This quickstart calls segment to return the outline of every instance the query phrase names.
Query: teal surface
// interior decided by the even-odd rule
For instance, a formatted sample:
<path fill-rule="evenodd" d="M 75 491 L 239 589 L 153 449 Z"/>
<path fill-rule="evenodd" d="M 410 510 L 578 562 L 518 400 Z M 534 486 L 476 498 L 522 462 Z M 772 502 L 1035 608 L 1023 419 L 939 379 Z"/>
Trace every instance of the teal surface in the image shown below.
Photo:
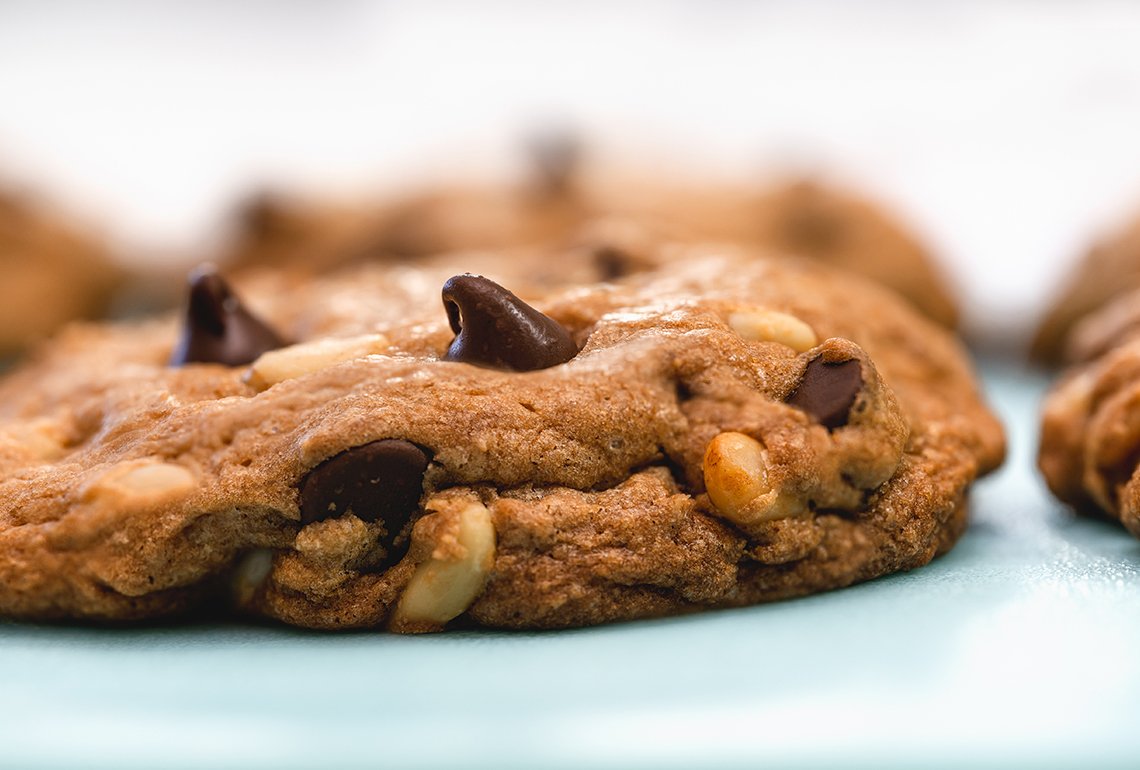
<path fill-rule="evenodd" d="M 375 634 L 321 635 L 274 627 L 200 626 L 116 631 L 0 624 L 0 768 L 398 767 L 930 767 L 1140 767 L 1140 543 L 1112 524 L 1075 520 L 1048 498 L 1032 467 L 1041 377 L 991 365 L 986 373 L 992 399 L 1010 426 L 1012 452 L 1006 469 L 976 488 L 972 527 L 954 551 L 925 568 L 826 595 L 761 607 L 568 632 L 532 634 L 473 632 L 409 638 Z"/>

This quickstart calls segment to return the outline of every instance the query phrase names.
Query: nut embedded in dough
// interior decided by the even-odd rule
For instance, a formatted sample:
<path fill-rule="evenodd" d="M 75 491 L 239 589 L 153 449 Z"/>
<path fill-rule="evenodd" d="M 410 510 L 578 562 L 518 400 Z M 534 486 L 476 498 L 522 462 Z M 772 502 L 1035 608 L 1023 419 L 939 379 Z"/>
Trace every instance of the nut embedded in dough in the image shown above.
<path fill-rule="evenodd" d="M 703 464 L 705 482 L 710 499 L 719 511 L 734 519 L 753 499 L 769 492 L 763 446 L 749 436 L 735 432 L 724 432 L 715 437 L 707 447 Z"/>
<path fill-rule="evenodd" d="M 472 500 L 459 512 L 454 534 L 444 537 L 445 542 L 437 545 L 429 560 L 419 565 L 403 593 L 393 619 L 393 625 L 418 630 L 442 626 L 465 611 L 482 590 L 486 578 L 493 564 L 496 544 L 495 532 L 488 509 L 477 501 Z"/>
<path fill-rule="evenodd" d="M 99 478 L 85 490 L 84 499 L 105 502 L 112 507 L 143 507 L 160 504 L 186 495 L 197 487 L 197 478 L 191 470 L 183 466 L 166 462 L 146 462 L 142 463 L 125 463 L 113 469 Z"/>
<path fill-rule="evenodd" d="M 49 462 L 59 459 L 66 453 L 62 429 L 58 422 L 49 418 L 41 418 L 30 422 L 19 429 L 0 432 L 0 452 L 10 448 L 34 461 Z"/>
<path fill-rule="evenodd" d="M 801 319 L 789 314 L 765 309 L 757 308 L 732 312 L 728 317 L 728 324 L 735 332 L 746 339 L 759 342 L 775 342 L 786 346 L 797 352 L 805 352 L 818 344 L 818 339 L 813 329 Z"/>
<path fill-rule="evenodd" d="M 253 387 L 262 390 L 283 381 L 316 372 L 342 362 L 386 352 L 389 345 L 388 339 L 382 334 L 370 334 L 357 337 L 322 339 L 265 352 L 254 361 L 245 380 Z"/>
<path fill-rule="evenodd" d="M 731 431 L 718 434 L 707 447 L 703 463 L 704 478 L 709 497 L 718 512 L 738 525 L 746 526 L 791 515 L 787 501 L 769 486 L 764 447 L 757 441 L 746 434 Z"/>
<path fill-rule="evenodd" d="M 256 548 L 244 555 L 235 569 L 232 581 L 232 590 L 235 603 L 240 607 L 250 603 L 261 589 L 270 576 L 273 566 L 273 551 L 266 548 Z"/>

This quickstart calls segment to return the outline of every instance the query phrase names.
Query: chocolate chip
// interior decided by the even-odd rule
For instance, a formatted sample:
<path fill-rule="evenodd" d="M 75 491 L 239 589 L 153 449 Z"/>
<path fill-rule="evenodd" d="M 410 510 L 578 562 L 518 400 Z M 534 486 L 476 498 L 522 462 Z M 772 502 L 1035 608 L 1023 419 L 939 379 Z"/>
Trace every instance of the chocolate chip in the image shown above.
<path fill-rule="evenodd" d="M 202 266 L 191 275 L 189 286 L 189 299 L 181 337 L 171 356 L 170 366 L 179 366 L 189 363 L 217 363 L 234 366 L 250 363 L 263 353 L 284 345 L 283 340 L 263 322 L 247 310 L 225 281 L 212 266 Z"/>
<path fill-rule="evenodd" d="M 443 360 L 471 363 L 481 366 L 519 371 L 539 370 L 569 361 L 579 352 L 568 331 L 557 322 L 525 303 L 509 291 L 485 277 L 466 274 L 450 278 L 444 285 L 442 295 L 451 328 L 456 334 Z"/>
<path fill-rule="evenodd" d="M 418 508 L 423 489 L 423 476 L 429 462 L 428 455 L 419 447 L 405 440 L 385 439 L 348 449 L 323 462 L 308 473 L 300 485 L 300 511 L 303 524 L 351 514 L 366 522 L 382 521 L 386 528 L 381 543 L 387 551 L 386 563 L 391 564 L 401 558 L 408 545 L 407 525 Z"/>
<path fill-rule="evenodd" d="M 819 356 L 808 363 L 801 382 L 786 400 L 787 403 L 806 412 L 831 431 L 847 424 L 850 411 L 862 386 L 862 374 L 860 362 L 854 359 L 840 362 L 826 362 Z"/>

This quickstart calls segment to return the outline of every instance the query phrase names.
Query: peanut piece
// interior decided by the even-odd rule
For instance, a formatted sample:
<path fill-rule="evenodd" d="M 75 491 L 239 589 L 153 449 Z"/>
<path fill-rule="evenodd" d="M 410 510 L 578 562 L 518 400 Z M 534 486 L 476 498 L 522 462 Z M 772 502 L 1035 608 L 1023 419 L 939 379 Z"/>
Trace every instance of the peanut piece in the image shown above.
<path fill-rule="evenodd" d="M 250 603 L 268 579 L 273 567 L 273 553 L 270 549 L 258 548 L 247 553 L 240 561 L 234 573 L 232 587 L 235 600 L 240 607 Z"/>
<path fill-rule="evenodd" d="M 736 524 L 744 526 L 786 517 L 794 513 L 796 506 L 769 486 L 765 450 L 759 442 L 747 435 L 736 432 L 724 432 L 716 436 L 707 447 L 703 462 L 704 480 L 709 497 L 717 511 Z"/>
<path fill-rule="evenodd" d="M 0 434 L 0 448 L 6 445 L 12 446 L 31 459 L 44 462 L 50 462 L 58 459 L 65 454 L 63 433 L 60 425 L 55 421 L 48 418 L 41 418 L 22 425 L 19 430 L 13 430 Z"/>
<path fill-rule="evenodd" d="M 774 342 L 782 344 L 798 352 L 805 352 L 818 344 L 818 339 L 813 329 L 801 319 L 787 313 L 757 308 L 729 313 L 728 324 L 736 333 L 748 340 L 763 342 Z"/>
<path fill-rule="evenodd" d="M 460 513 L 456 542 L 459 547 L 437 548 L 429 560 L 419 565 L 404 591 L 396 610 L 394 623 L 433 624 L 442 626 L 465 611 L 481 591 L 494 561 L 495 547 L 495 532 L 488 509 L 477 501 L 472 501 Z"/>
<path fill-rule="evenodd" d="M 197 488 L 197 478 L 189 468 L 172 463 L 151 461 L 125 463 L 112 469 L 94 481 L 82 494 L 85 501 L 101 501 L 114 508 L 140 508 L 167 503 L 187 495 Z"/>
<path fill-rule="evenodd" d="M 246 382 L 256 388 L 263 390 L 277 383 L 318 371 L 336 364 L 374 354 L 386 352 L 389 340 L 383 334 L 371 334 L 349 338 L 337 338 L 316 340 L 266 352 L 255 360 L 246 376 Z"/>

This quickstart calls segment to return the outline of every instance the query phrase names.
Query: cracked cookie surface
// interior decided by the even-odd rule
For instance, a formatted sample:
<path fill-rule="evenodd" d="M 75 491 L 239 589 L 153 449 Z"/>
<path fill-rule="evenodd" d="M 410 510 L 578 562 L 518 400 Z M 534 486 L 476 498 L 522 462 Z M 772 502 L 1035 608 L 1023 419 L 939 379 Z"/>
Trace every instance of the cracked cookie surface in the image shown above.
<path fill-rule="evenodd" d="M 181 336 L 178 317 L 125 326 L 75 326 L 0 384 L 0 614 L 30 618 L 134 619 L 220 602 L 305 627 L 432 631 L 456 622 L 510 628 L 565 627 L 747 604 L 827 590 L 923 564 L 952 545 L 965 526 L 967 486 L 1004 457 L 1002 431 L 981 400 L 963 352 L 951 337 L 880 288 L 820 267 L 691 245 L 672 257 L 670 271 L 525 298 L 462 275 L 441 304 L 441 286 L 458 270 L 366 267 L 295 285 L 274 276 L 237 287 L 251 315 L 275 330 L 274 341 L 247 350 L 248 364 L 185 362 L 173 355 Z M 520 347 L 557 345 L 557 355 L 529 353 L 487 361 L 484 342 L 502 331 Z M 230 302 L 227 316 L 198 318 L 206 333 L 240 314 Z"/>

